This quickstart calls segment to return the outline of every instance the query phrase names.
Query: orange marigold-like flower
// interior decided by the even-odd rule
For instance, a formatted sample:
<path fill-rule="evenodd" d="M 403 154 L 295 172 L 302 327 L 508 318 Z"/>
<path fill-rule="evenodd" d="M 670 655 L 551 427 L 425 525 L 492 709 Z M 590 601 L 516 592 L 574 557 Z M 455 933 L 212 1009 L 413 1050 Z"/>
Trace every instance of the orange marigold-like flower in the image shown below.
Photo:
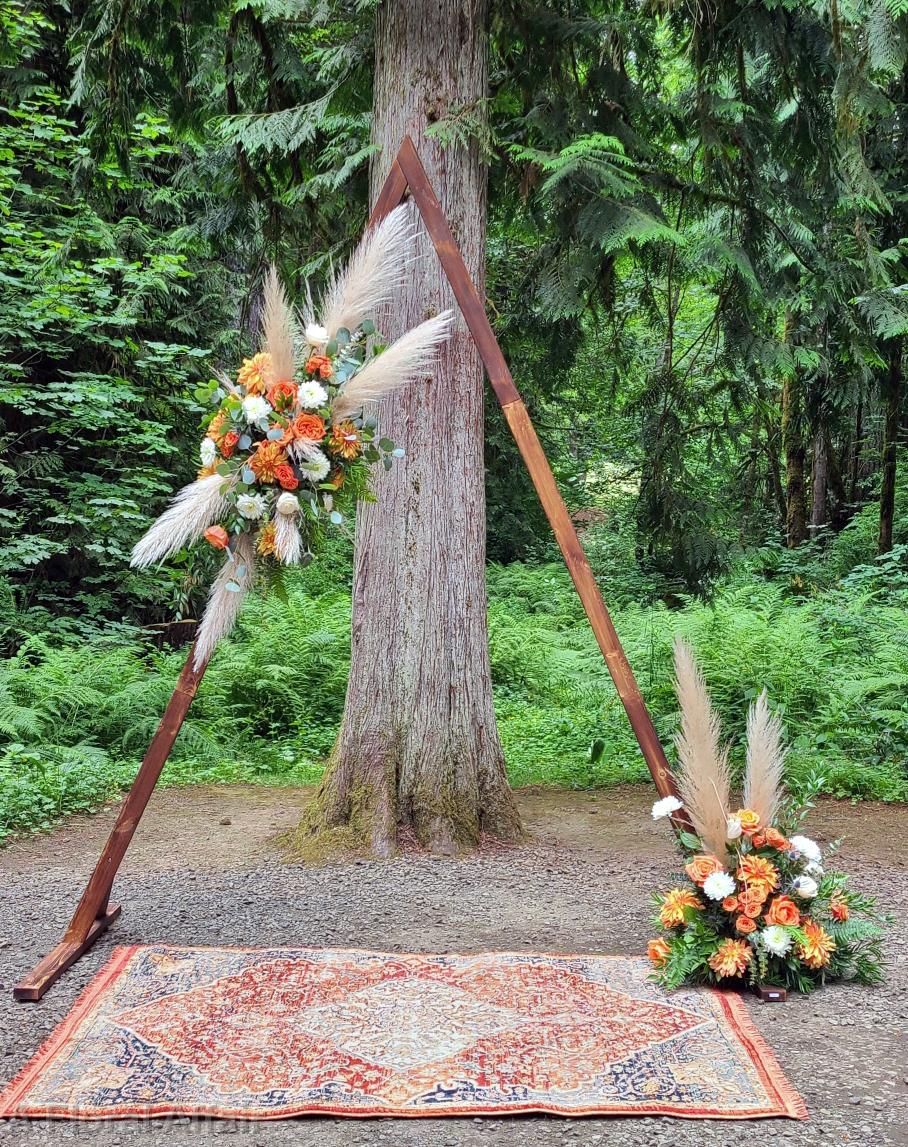
<path fill-rule="evenodd" d="M 328 481 L 334 486 L 335 490 L 340 490 L 344 483 L 345 479 L 345 473 L 342 469 L 338 468 L 330 472 Z"/>
<path fill-rule="evenodd" d="M 290 409 L 296 404 L 298 388 L 296 384 L 288 380 L 278 380 L 268 387 L 266 396 L 267 400 L 275 411 L 285 411 Z"/>
<path fill-rule="evenodd" d="M 299 486 L 299 481 L 290 465 L 286 463 L 275 466 L 275 478 L 284 490 L 292 491 Z"/>
<path fill-rule="evenodd" d="M 741 862 L 736 874 L 739 881 L 744 884 L 747 889 L 755 889 L 759 888 L 765 890 L 764 896 L 778 887 L 779 883 L 779 872 L 772 862 L 766 858 L 750 854 L 741 858 Z"/>
<path fill-rule="evenodd" d="M 221 440 L 220 445 L 221 452 L 224 458 L 228 458 L 232 455 L 240 437 L 238 433 L 231 430 L 226 433 Z"/>
<path fill-rule="evenodd" d="M 751 934 L 756 930 L 757 926 L 755 919 L 745 914 L 738 916 L 735 922 L 735 927 L 737 932 L 743 935 Z"/>
<path fill-rule="evenodd" d="M 265 440 L 259 443 L 256 453 L 251 456 L 249 464 L 259 482 L 264 483 L 270 483 L 274 481 L 277 467 L 287 462 L 287 455 L 278 442 Z"/>
<path fill-rule="evenodd" d="M 219 461 L 217 458 L 208 465 L 201 468 L 197 471 L 197 479 L 201 479 L 212 475 L 216 473 Z"/>
<path fill-rule="evenodd" d="M 843 897 L 836 895 L 830 901 L 830 913 L 834 920 L 841 923 L 847 921 L 849 917 L 849 906 L 847 902 Z"/>
<path fill-rule="evenodd" d="M 270 354 L 262 352 L 244 360 L 237 376 L 237 384 L 245 389 L 247 394 L 258 395 L 264 395 L 270 383 L 272 372 L 272 362 Z"/>
<path fill-rule="evenodd" d="M 716 950 L 709 958 L 708 963 L 718 978 L 734 977 L 743 975 L 751 961 L 751 952 L 748 944 L 745 940 L 727 939 L 720 943 Z"/>
<path fill-rule="evenodd" d="M 221 525 L 212 525 L 205 530 L 203 536 L 208 543 L 217 549 L 223 549 L 227 547 L 229 541 L 229 537 L 226 530 Z"/>
<path fill-rule="evenodd" d="M 740 809 L 732 815 L 741 822 L 743 834 L 749 837 L 753 835 L 757 830 L 760 824 L 760 819 L 759 814 L 752 810 L 746 809 Z"/>
<path fill-rule="evenodd" d="M 351 421 L 341 421 L 333 427 L 330 442 L 330 449 L 336 454 L 346 459 L 354 459 L 360 454 L 362 447 L 360 433 Z"/>
<path fill-rule="evenodd" d="M 738 911 L 739 903 L 738 897 L 734 896 L 729 896 L 722 901 L 722 908 L 727 912 L 733 912 Z"/>
<path fill-rule="evenodd" d="M 800 912 L 797 906 L 790 897 L 782 895 L 773 898 L 766 912 L 766 922 L 771 925 L 798 926 L 800 919 Z"/>
<path fill-rule="evenodd" d="M 226 411 L 220 409 L 213 417 L 207 429 L 206 436 L 216 442 L 222 437 L 228 418 Z"/>
<path fill-rule="evenodd" d="M 723 871 L 724 866 L 713 854 L 694 856 L 685 866 L 685 870 L 692 882 L 702 887 L 707 877 L 716 872 Z"/>
<path fill-rule="evenodd" d="M 805 934 L 805 942 L 797 944 L 796 951 L 797 955 L 805 965 L 814 970 L 820 970 L 829 963 L 832 953 L 836 948 L 835 942 L 822 926 L 810 919 L 805 919 L 801 925 Z"/>
<path fill-rule="evenodd" d="M 274 521 L 268 521 L 259 531 L 256 546 L 257 552 L 262 556 L 274 555 L 276 551 L 275 546 L 275 537 L 276 529 Z"/>
<path fill-rule="evenodd" d="M 653 965 L 658 968 L 664 965 L 670 954 L 670 947 L 663 937 L 649 940 L 647 952 L 649 958 Z"/>
<path fill-rule="evenodd" d="M 703 904 L 695 893 L 687 889 L 674 889 L 665 894 L 659 913 L 660 922 L 667 928 L 677 927 L 685 922 L 685 915 L 688 910 L 702 910 Z"/>
<path fill-rule="evenodd" d="M 307 361 L 305 365 L 306 372 L 310 374 L 317 375 L 323 379 L 329 379 L 332 373 L 332 367 L 330 358 L 323 355 L 312 355 Z"/>
<path fill-rule="evenodd" d="M 768 827 L 765 831 L 766 844 L 779 851 L 787 851 L 790 847 L 790 842 L 776 827 Z"/>

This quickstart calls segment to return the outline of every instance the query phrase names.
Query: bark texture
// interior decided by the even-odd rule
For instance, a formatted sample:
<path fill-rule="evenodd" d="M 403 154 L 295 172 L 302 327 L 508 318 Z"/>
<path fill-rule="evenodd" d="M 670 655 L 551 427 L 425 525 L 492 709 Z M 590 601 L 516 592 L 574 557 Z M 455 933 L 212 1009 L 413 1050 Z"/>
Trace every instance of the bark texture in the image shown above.
<path fill-rule="evenodd" d="M 475 843 L 483 832 L 511 840 L 521 835 L 519 816 L 507 780 L 494 716 L 486 623 L 483 437 L 483 373 L 479 357 L 459 314 L 454 336 L 440 355 L 434 377 L 416 382 L 383 402 L 381 428 L 407 451 L 405 460 L 377 479 L 377 504 L 361 506 L 357 521 L 351 669 L 342 728 L 320 790 L 306 814 L 295 843 L 303 855 L 321 842 L 364 846 L 377 855 L 390 855 L 399 839 L 411 835 L 435 851 L 450 852 Z M 380 149 L 372 173 L 371 190 L 374 201 L 405 133 L 413 137 L 472 274 L 482 292 L 486 209 L 485 175 L 477 148 L 442 147 L 424 134 L 427 125 L 469 105 L 481 109 L 486 85 L 485 0 L 385 0 L 377 16 L 373 139 Z M 381 329 L 391 338 L 455 302 L 427 236 L 421 234 L 419 263 Z"/>
<path fill-rule="evenodd" d="M 881 460 L 882 471 L 879 506 L 878 554 L 888 553 L 892 548 L 897 469 L 897 451 L 902 388 L 901 366 L 899 348 L 891 352 L 889 370 L 884 389 L 884 421 Z"/>
<path fill-rule="evenodd" d="M 805 483 L 805 457 L 806 453 L 803 435 L 803 413 L 799 377 L 795 371 L 785 377 L 782 394 L 781 431 L 786 465 L 786 530 L 788 547 L 794 548 L 806 540 L 807 526 Z"/>

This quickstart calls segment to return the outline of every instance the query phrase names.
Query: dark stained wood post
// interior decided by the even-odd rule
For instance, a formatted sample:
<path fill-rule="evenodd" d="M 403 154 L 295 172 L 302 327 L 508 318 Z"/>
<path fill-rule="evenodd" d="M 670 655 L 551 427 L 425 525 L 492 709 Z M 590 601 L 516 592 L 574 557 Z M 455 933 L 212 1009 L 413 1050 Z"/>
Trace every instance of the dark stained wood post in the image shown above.
<path fill-rule="evenodd" d="M 403 200 L 409 188 L 467 324 L 540 499 L 659 794 L 678 795 L 671 769 L 542 447 L 486 315 L 484 307 L 411 139 L 406 136 L 375 205 L 369 225 L 374 225 Z M 108 905 L 113 882 L 192 702 L 208 663 L 195 670 L 193 645 L 162 718 L 63 939 L 13 990 L 15 999 L 36 1002 L 120 915 L 120 907 Z M 672 818 L 675 828 L 691 827 L 683 810 Z"/>

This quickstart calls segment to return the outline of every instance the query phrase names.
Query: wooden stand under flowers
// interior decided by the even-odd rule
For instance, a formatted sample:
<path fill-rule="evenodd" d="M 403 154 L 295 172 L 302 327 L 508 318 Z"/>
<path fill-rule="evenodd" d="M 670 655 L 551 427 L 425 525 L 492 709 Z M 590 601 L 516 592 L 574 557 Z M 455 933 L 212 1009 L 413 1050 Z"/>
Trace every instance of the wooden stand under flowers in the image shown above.
<path fill-rule="evenodd" d="M 417 207 L 484 364 L 493 389 L 526 464 L 612 678 L 660 796 L 678 795 L 675 781 L 650 716 L 540 442 L 515 385 L 480 298 L 411 138 L 406 137 L 376 202 L 369 224 L 373 227 L 410 194 Z M 61 943 L 13 988 L 13 996 L 20 1001 L 39 1001 L 63 972 L 79 959 L 120 914 L 120 907 L 108 903 L 114 879 L 204 674 L 206 663 L 195 669 L 193 647 L 99 860 L 89 880 Z M 672 818 L 677 829 L 690 828 L 685 812 L 679 810 Z"/>

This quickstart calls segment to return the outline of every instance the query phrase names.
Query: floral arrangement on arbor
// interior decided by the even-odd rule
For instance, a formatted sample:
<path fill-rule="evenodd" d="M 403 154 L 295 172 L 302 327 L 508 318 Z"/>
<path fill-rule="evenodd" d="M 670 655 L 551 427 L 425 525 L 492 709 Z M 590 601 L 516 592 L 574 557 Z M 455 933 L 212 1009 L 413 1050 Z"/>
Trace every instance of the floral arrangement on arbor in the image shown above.
<path fill-rule="evenodd" d="M 882 918 L 872 899 L 850 889 L 845 875 L 830 869 L 819 845 L 798 831 L 823 781 L 815 777 L 799 801 L 782 791 L 784 752 L 780 720 L 769 711 L 765 690 L 749 710 L 743 807 L 733 808 L 727 746 L 722 746 L 720 724 L 689 645 L 679 641 L 675 647 L 676 688 L 682 719 L 676 740 L 679 762 L 679 798 L 667 796 L 652 806 L 655 820 L 685 809 L 696 832 L 681 831 L 678 839 L 686 859 L 683 882 L 668 892 L 654 895 L 655 922 L 665 934 L 649 942 L 648 953 L 659 982 L 670 988 L 689 983 L 773 985 L 807 992 L 832 978 L 847 978 L 870 984 L 882 980 Z"/>
<path fill-rule="evenodd" d="M 387 470 L 404 452 L 379 431 L 377 419 L 366 407 L 428 368 L 450 329 L 451 312 L 427 320 L 384 349 L 376 343 L 374 317 L 379 307 L 393 300 L 409 265 L 413 237 L 410 210 L 402 205 L 364 237 L 344 271 L 330 282 L 316 318 L 309 298 L 301 315 L 292 310 L 273 267 L 265 283 L 262 308 L 261 351 L 243 361 L 234 379 L 222 373 L 196 396 L 215 407 L 205 420 L 197 480 L 183 489 L 133 549 L 131 565 L 145 568 L 200 540 L 224 553 L 225 563 L 213 584 L 195 643 L 195 667 L 201 667 L 235 622 L 245 595 L 260 575 L 274 583 L 282 567 L 307 564 L 318 551 L 330 527 L 344 529 L 358 501 L 371 499 L 371 468 L 380 461 Z"/>

